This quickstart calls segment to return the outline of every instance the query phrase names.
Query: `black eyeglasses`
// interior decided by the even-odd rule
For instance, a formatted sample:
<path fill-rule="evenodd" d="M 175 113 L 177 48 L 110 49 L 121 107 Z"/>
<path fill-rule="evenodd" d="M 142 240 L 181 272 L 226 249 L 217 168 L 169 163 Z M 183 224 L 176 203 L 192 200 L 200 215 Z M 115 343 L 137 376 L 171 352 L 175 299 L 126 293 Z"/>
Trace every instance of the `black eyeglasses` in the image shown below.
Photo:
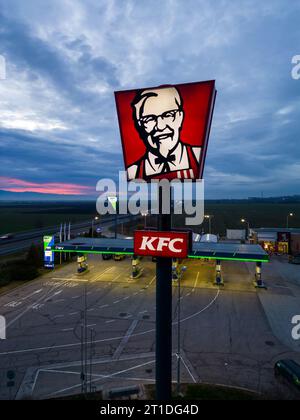
<path fill-rule="evenodd" d="M 165 123 L 174 121 L 177 112 L 182 111 L 179 109 L 175 109 L 177 110 L 173 110 L 167 111 L 160 115 L 148 115 L 140 118 L 138 122 L 141 122 L 145 128 L 154 128 L 157 123 L 159 116 Z"/>

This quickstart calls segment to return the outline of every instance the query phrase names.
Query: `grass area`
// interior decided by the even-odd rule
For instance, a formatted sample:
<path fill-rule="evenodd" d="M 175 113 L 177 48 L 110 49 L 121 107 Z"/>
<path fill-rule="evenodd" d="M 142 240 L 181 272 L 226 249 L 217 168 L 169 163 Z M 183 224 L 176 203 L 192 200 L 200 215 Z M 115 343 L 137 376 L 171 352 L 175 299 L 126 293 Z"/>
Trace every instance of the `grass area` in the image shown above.
<path fill-rule="evenodd" d="M 87 400 L 99 401 L 103 400 L 102 392 L 100 391 L 98 392 L 96 392 L 84 394 L 84 393 L 73 395 L 62 397 L 52 398 L 52 400 L 69 400 L 74 401 Z"/>
<path fill-rule="evenodd" d="M 213 215 L 211 223 L 212 229 L 212 233 L 220 234 L 222 236 L 226 236 L 226 229 L 244 229 L 248 227 L 241 222 L 242 217 L 248 221 L 251 227 L 286 227 L 287 214 L 294 213 L 294 216 L 289 218 L 289 227 L 300 227 L 300 203 L 293 204 L 271 203 L 212 203 L 208 202 L 205 206 L 205 214 Z M 133 230 L 144 228 L 144 217 L 140 217 L 137 221 L 130 221 L 118 226 L 118 232 L 127 235 L 133 235 Z M 184 220 L 185 216 L 181 215 L 173 215 L 173 227 L 180 227 L 184 226 Z M 197 226 L 190 226 L 194 231 L 199 233 L 203 230 L 208 233 L 208 222 L 206 219 L 203 225 Z M 147 227 L 156 226 L 157 222 L 157 215 L 147 216 Z M 113 232 L 114 227 L 110 228 Z"/>
<path fill-rule="evenodd" d="M 209 201 L 205 203 L 205 213 L 213 215 L 212 222 L 212 233 L 218 233 L 225 236 L 227 228 L 239 229 L 247 227 L 241 223 L 241 218 L 245 218 L 250 223 L 250 227 L 286 227 L 286 220 L 287 216 L 291 211 L 295 216 L 290 218 L 289 223 L 290 227 L 300 227 L 300 203 L 271 203 L 249 202 L 247 200 L 239 202 L 211 202 Z M 87 220 L 96 214 L 95 202 L 35 203 L 0 203 L 0 234 L 11 232 L 18 232 L 24 230 L 36 229 L 61 223 L 62 222 L 77 222 Z M 173 216 L 174 226 L 179 227 L 184 226 L 184 216 Z M 206 219 L 203 226 L 192 226 L 193 230 L 201 232 L 202 229 L 208 232 L 208 222 Z M 156 216 L 148 217 L 147 218 L 147 226 L 156 226 Z M 124 224 L 125 231 L 124 234 L 132 234 L 131 229 L 137 226 L 127 224 L 128 230 Z M 143 217 L 139 222 L 142 227 L 144 223 Z M 121 233 L 121 226 L 119 226 L 119 232 Z"/>
<path fill-rule="evenodd" d="M 244 401 L 248 400 L 252 401 L 257 400 L 262 400 L 265 398 L 263 396 L 254 392 L 236 388 L 210 384 L 182 384 L 181 389 L 183 397 L 177 397 L 175 391 L 175 386 L 173 386 L 173 400 L 201 400 L 205 401 L 214 400 L 221 400 Z M 146 392 L 149 399 L 155 399 L 155 385 L 145 385 Z"/>
<path fill-rule="evenodd" d="M 224 400 L 239 401 L 249 401 L 264 400 L 265 398 L 259 394 L 249 391 L 241 389 L 216 385 L 202 384 L 182 384 L 181 389 L 183 393 L 183 397 L 177 397 L 175 391 L 175 385 L 173 388 L 174 395 L 173 396 L 173 400 L 179 400 L 220 401 Z M 56 398 L 53 399 L 57 400 L 91 400 L 98 401 L 103 399 L 102 392 L 93 392 L 95 393 L 79 394 Z M 146 398 L 150 400 L 155 400 L 155 385 L 145 385 Z"/>
<path fill-rule="evenodd" d="M 0 234 L 3 234 L 11 232 L 18 232 L 27 230 L 36 229 L 59 224 L 63 222 L 69 222 L 73 223 L 87 220 L 95 214 L 96 214 L 95 202 L 61 203 L 43 202 L 45 203 L 0 203 Z"/>
<path fill-rule="evenodd" d="M 213 233 L 225 234 L 227 228 L 231 228 L 236 229 L 245 228 L 245 225 L 241 223 L 241 217 L 249 221 L 250 227 L 286 227 L 287 215 L 292 212 L 295 215 L 289 219 L 289 227 L 300 227 L 300 203 L 234 203 L 218 203 L 214 204 L 208 202 L 205 206 L 205 213 L 208 214 L 214 215 L 212 222 L 212 229 Z M 204 223 L 207 225 L 207 221 Z"/>

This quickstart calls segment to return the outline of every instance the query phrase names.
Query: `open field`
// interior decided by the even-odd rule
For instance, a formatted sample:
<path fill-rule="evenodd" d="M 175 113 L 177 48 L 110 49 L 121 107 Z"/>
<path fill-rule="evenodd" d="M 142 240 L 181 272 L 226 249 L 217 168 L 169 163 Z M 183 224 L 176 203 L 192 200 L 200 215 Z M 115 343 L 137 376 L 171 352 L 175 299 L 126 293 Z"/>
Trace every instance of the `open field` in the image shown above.
<path fill-rule="evenodd" d="M 289 219 L 289 227 L 300 227 L 300 203 L 289 203 L 285 204 L 279 203 L 255 203 L 251 202 L 229 203 L 215 203 L 205 202 L 205 213 L 214 215 L 212 222 L 212 232 L 221 234 L 222 235 L 226 233 L 226 228 L 241 228 L 246 227 L 240 221 L 242 217 L 249 221 L 251 227 L 286 227 L 287 215 L 292 212 L 295 215 Z"/>
<path fill-rule="evenodd" d="M 12 203 L 0 202 L 0 235 L 9 232 L 18 232 L 27 230 L 36 229 L 59 224 L 62 222 L 77 222 L 84 221 L 96 214 L 95 202 L 47 202 L 37 203 L 33 202 L 29 203 Z"/>
<path fill-rule="evenodd" d="M 213 215 L 211 223 L 212 233 L 219 234 L 222 236 L 226 236 L 226 229 L 242 229 L 248 227 L 241 222 L 242 217 L 248 221 L 251 227 L 286 227 L 287 215 L 292 212 L 294 216 L 289 218 L 289 227 L 300 227 L 300 203 L 257 203 L 249 202 L 245 201 L 232 203 L 224 202 L 217 203 L 208 201 L 205 202 L 205 214 Z M 180 215 L 176 215 L 172 218 L 174 227 L 183 227 L 185 216 Z M 207 219 L 202 226 L 192 226 L 193 230 L 200 233 L 203 229 L 207 233 L 209 228 Z M 155 226 L 156 222 L 156 216 L 147 216 L 147 226 Z"/>
<path fill-rule="evenodd" d="M 73 223 L 83 221 L 93 217 L 96 213 L 96 209 L 95 202 L 59 202 L 54 203 L 50 202 L 38 203 L 6 203 L 2 202 L 0 205 L 0 233 L 15 232 L 41 228 L 70 221 Z M 241 228 L 246 227 L 239 221 L 243 218 L 247 219 L 252 227 L 286 227 L 286 215 L 293 211 L 294 217 L 289 218 L 289 227 L 300 227 L 300 203 L 257 203 L 245 201 L 229 203 L 224 201 L 219 203 L 208 201 L 205 204 L 205 213 L 213 215 L 212 224 L 212 232 L 226 235 L 226 228 Z M 178 227 L 183 225 L 183 216 L 174 216 L 173 220 Z M 208 230 L 207 221 L 205 221 L 204 227 L 200 226 L 193 227 L 194 231 Z M 148 218 L 147 225 L 156 224 L 156 217 Z"/>

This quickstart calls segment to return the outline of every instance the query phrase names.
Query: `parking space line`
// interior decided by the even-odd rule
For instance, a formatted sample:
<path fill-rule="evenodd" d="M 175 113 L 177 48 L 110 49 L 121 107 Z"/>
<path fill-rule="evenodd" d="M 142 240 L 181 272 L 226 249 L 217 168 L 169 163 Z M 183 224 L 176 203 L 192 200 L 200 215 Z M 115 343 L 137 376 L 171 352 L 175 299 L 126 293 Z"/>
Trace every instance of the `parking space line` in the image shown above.
<path fill-rule="evenodd" d="M 112 282 L 114 282 L 124 273 L 121 273 L 113 279 Z"/>
<path fill-rule="evenodd" d="M 139 321 L 134 319 L 130 326 L 120 343 L 112 357 L 113 360 L 117 360 L 119 359 L 121 354 L 126 346 Z"/>
<path fill-rule="evenodd" d="M 194 285 L 192 291 L 193 292 L 194 292 L 197 284 L 199 275 L 199 271 L 198 270 Z"/>

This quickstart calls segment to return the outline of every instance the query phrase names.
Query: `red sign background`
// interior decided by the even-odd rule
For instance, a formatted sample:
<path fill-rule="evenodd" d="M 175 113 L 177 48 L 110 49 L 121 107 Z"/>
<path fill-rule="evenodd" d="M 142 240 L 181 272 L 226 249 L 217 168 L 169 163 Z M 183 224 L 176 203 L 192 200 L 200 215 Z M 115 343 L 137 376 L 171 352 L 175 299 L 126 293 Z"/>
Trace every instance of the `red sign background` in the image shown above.
<path fill-rule="evenodd" d="M 188 254 L 189 234 L 186 232 L 180 232 L 158 231 L 148 231 L 135 231 L 134 236 L 134 255 L 153 256 L 163 257 L 182 258 L 186 258 Z M 147 249 L 142 251 L 141 247 L 144 237 L 151 238 L 157 238 L 150 244 L 157 249 L 153 250 Z M 175 252 L 171 250 L 168 246 L 168 240 L 173 241 L 171 240 L 181 239 L 182 243 L 178 242 L 172 243 L 176 249 L 180 249 L 180 252 Z M 161 251 L 157 250 L 160 238 L 166 238 L 165 246 L 163 246 Z"/>
<path fill-rule="evenodd" d="M 203 176 L 203 172 L 209 133 L 215 98 L 215 81 L 200 82 L 173 85 L 179 92 L 183 100 L 183 104 L 185 116 L 180 136 L 183 142 L 194 147 L 201 147 L 202 151 L 197 178 Z M 115 92 L 115 97 L 118 115 L 120 132 L 122 141 L 125 167 L 126 169 L 145 154 L 146 148 L 137 131 L 134 124 L 131 104 L 138 90 L 128 90 Z"/>

